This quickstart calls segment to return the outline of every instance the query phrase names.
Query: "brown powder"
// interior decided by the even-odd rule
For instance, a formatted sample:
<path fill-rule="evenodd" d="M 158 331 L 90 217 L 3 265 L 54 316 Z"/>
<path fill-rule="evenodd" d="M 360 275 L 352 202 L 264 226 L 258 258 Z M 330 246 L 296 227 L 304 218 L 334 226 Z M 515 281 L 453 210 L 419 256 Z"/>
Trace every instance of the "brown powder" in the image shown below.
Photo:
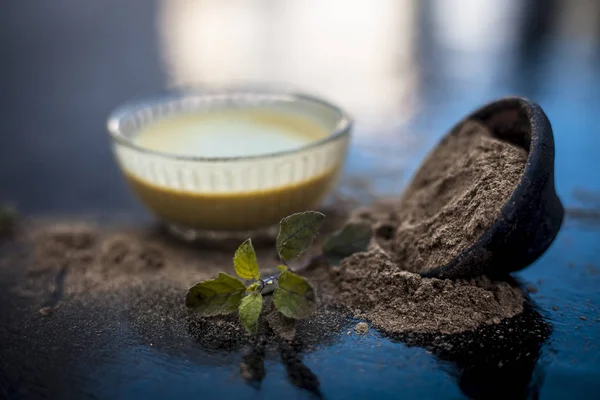
<path fill-rule="evenodd" d="M 365 318 L 382 331 L 395 334 L 409 332 L 436 332 L 449 334 L 472 330 L 484 324 L 499 323 L 502 319 L 522 313 L 524 300 L 520 290 L 504 282 L 491 282 L 487 277 L 481 277 L 468 281 L 460 280 L 456 281 L 424 278 L 417 274 L 405 271 L 380 249 L 374 248 L 368 252 L 356 254 L 343 260 L 339 267 L 333 267 L 329 276 L 325 280 L 328 290 L 333 296 L 330 300 L 341 302 L 350 308 L 356 316 Z"/>
<path fill-rule="evenodd" d="M 56 225 L 43 225 L 27 231 L 27 239 L 33 246 L 32 259 L 26 262 L 28 278 L 19 293 L 39 300 L 40 312 L 50 316 L 63 299 L 93 299 L 105 301 L 121 293 L 135 299 L 134 293 L 144 293 L 144 297 L 154 295 L 158 303 L 164 298 L 167 303 L 148 306 L 127 300 L 147 318 L 162 321 L 175 311 L 183 317 L 185 313 L 172 304 L 180 297 L 181 309 L 186 289 L 196 282 L 214 277 L 221 270 L 231 273 L 231 253 L 222 249 L 191 248 L 169 240 L 153 231 L 137 229 L 102 230 L 89 225 L 64 223 Z M 494 323 L 521 312 L 523 299 L 519 290 L 504 283 L 491 283 L 484 277 L 470 282 L 429 279 L 404 271 L 375 244 L 369 252 L 356 254 L 344 260 L 340 266 L 331 268 L 324 266 L 311 271 L 308 276 L 315 285 L 322 303 L 317 314 L 298 325 L 298 332 L 305 342 L 321 341 L 325 332 L 338 332 L 343 325 L 343 314 L 332 312 L 328 305 L 342 304 L 356 315 L 372 322 L 375 327 L 387 333 L 418 332 L 453 333 L 473 329 L 482 324 Z M 208 319 L 194 318 L 194 335 L 208 347 L 227 348 L 247 342 L 246 335 L 234 316 Z M 262 265 L 269 265 L 274 257 L 272 247 L 256 247 Z M 64 276 L 60 286 L 60 298 L 48 303 L 58 290 L 58 276 Z M 330 321 L 337 321 L 334 330 Z"/>
<path fill-rule="evenodd" d="M 0 259 L 0 271 L 20 276 L 12 292 L 31 301 L 41 315 L 51 318 L 61 311 L 62 303 L 109 307 L 114 301 L 132 311 L 132 320 L 144 330 L 143 326 L 164 326 L 172 334 L 182 334 L 181 330 L 174 333 L 172 327 L 187 325 L 183 334 L 191 333 L 203 347 L 232 349 L 249 343 L 250 339 L 234 314 L 225 317 L 199 318 L 184 307 L 184 300 L 187 289 L 197 282 L 213 278 L 221 271 L 234 275 L 232 256 L 240 243 L 238 239 L 221 239 L 192 244 L 183 243 L 153 227 L 133 227 L 115 226 L 102 228 L 93 224 L 74 221 L 52 220 L 48 221 L 28 221 L 20 226 L 16 242 L 22 250 L 7 258 Z M 305 345 L 326 342 L 333 339 L 346 325 L 347 311 L 323 304 L 312 317 L 299 323 L 294 331 L 272 320 L 263 323 L 285 339 L 291 340 L 295 337 Z M 252 238 L 261 270 L 265 277 L 274 272 L 278 263 L 275 252 L 275 237 L 266 235 Z M 324 237 L 344 220 L 331 211 L 332 218 L 323 227 Z M 307 259 L 318 249 L 318 242 L 307 253 Z M 266 312 L 262 318 L 266 320 L 268 316 Z"/>
<path fill-rule="evenodd" d="M 526 151 L 507 142 L 494 138 L 486 127 L 474 121 L 468 121 L 459 129 L 444 139 L 426 159 L 404 193 L 399 202 L 371 211 L 363 210 L 362 215 L 374 221 L 379 242 L 405 270 L 420 272 L 448 263 L 462 251 L 475 242 L 498 217 L 503 206 L 519 181 L 527 159 Z"/>
<path fill-rule="evenodd" d="M 128 227 L 108 228 L 102 229 L 86 222 L 36 222 L 22 230 L 20 241 L 28 248 L 33 250 L 27 263 L 29 280 L 22 292 L 40 293 L 40 286 L 55 281 L 47 278 L 63 274 L 64 278 L 61 282 L 63 296 L 79 295 L 91 292 L 110 293 L 123 288 L 144 287 L 156 282 L 165 283 L 181 290 L 182 299 L 190 286 L 199 281 L 214 278 L 220 270 L 234 275 L 232 258 L 236 245 L 221 242 L 222 247 L 204 246 L 188 246 L 164 235 L 161 231 L 154 229 Z M 275 264 L 275 251 L 271 245 L 266 246 L 258 241 L 255 245 L 259 259 L 264 265 Z"/>
<path fill-rule="evenodd" d="M 349 219 L 367 221 L 373 226 L 374 238 L 368 252 L 356 254 L 343 260 L 339 267 L 313 269 L 309 274 L 321 290 L 323 299 L 328 302 L 340 302 L 350 308 L 357 316 L 366 318 L 382 331 L 394 334 L 409 332 L 434 332 L 451 334 L 475 329 L 481 325 L 498 323 L 503 319 L 522 313 L 524 297 L 520 289 L 505 282 L 493 282 L 485 277 L 468 280 L 445 280 L 424 278 L 416 273 L 446 264 L 477 240 L 498 217 L 503 206 L 519 181 L 527 159 L 526 150 L 494 138 L 485 126 L 473 121 L 468 121 L 440 143 L 424 162 L 401 198 L 381 201 L 367 208 L 356 210 Z"/>
<path fill-rule="evenodd" d="M 64 296 L 82 294 L 92 291 L 99 293 L 134 287 L 144 287 L 156 281 L 181 290 L 182 300 L 188 288 L 199 281 L 213 278 L 221 271 L 234 275 L 232 258 L 235 251 L 247 236 L 207 239 L 194 243 L 184 243 L 155 226 L 142 226 L 105 223 L 101 228 L 96 224 L 79 220 L 47 219 L 43 220 L 29 220 L 22 222 L 15 240 L 24 247 L 27 259 L 20 262 L 26 266 L 28 278 L 22 292 L 33 291 L 38 297 L 40 285 L 45 285 L 49 277 L 56 277 L 64 270 L 63 292 Z M 263 276 L 278 265 L 275 248 L 276 230 L 270 229 L 251 236 Z M 323 238 L 343 224 L 348 215 L 347 204 L 343 203 L 322 210 L 327 216 L 322 232 L 315 242 L 315 246 L 297 261 L 300 265 L 314 254 Z"/>

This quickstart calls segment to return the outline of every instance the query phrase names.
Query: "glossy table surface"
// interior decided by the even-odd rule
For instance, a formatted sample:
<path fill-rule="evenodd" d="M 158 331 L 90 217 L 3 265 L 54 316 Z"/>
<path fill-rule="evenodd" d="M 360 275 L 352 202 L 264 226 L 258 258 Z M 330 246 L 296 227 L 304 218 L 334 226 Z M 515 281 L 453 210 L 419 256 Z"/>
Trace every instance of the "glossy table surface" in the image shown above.
<path fill-rule="evenodd" d="M 107 114 L 119 103 L 183 83 L 221 83 L 238 80 L 276 80 L 320 92 L 348 109 L 357 120 L 345 176 L 370 182 L 369 190 L 351 189 L 366 202 L 374 195 L 398 193 L 428 150 L 455 123 L 478 106 L 506 95 L 527 96 L 541 105 L 553 125 L 556 147 L 556 187 L 568 215 L 552 247 L 535 264 L 513 276 L 530 290 L 530 306 L 524 315 L 475 333 L 447 338 L 385 338 L 371 328 L 367 336 L 346 335 L 346 329 L 302 354 L 294 354 L 320 381 L 319 394 L 295 386 L 277 353 L 266 356 L 267 375 L 259 389 L 246 385 L 239 375 L 240 352 L 220 352 L 203 349 L 180 321 L 160 328 L 135 315 L 145 310 L 101 303 L 87 310 L 64 298 L 59 312 L 47 319 L 31 311 L 31 305 L 11 292 L 12 274 L 0 273 L 0 398 L 43 398 L 150 399 L 199 397 L 207 399 L 309 398 L 318 394 L 328 399 L 369 398 L 504 398 L 594 398 L 600 391 L 600 202 L 600 137 L 597 123 L 600 107 L 600 47 L 597 39 L 581 35 L 574 39 L 551 33 L 526 52 L 508 39 L 484 48 L 452 34 L 444 43 L 439 32 L 408 41 L 418 30 L 401 11 L 415 12 L 413 2 L 402 2 L 404 11 L 383 0 L 363 9 L 348 8 L 383 27 L 352 34 L 352 21 L 310 14 L 300 2 L 291 1 L 279 9 L 266 1 L 252 7 L 237 1 L 221 6 L 205 1 L 197 10 L 181 1 L 99 1 L 85 7 L 75 1 L 17 2 L 0 6 L 0 88 L 0 201 L 14 203 L 25 216 L 90 215 L 112 220 L 118 214 L 143 225 L 152 220 L 127 189 L 113 159 L 104 125 Z M 312 36 L 302 26 L 307 17 L 332 29 L 323 31 L 322 44 L 304 45 Z M 211 19 L 238 25 L 248 35 L 234 34 L 229 37 L 219 23 L 201 25 Z M 431 17 L 425 21 L 443 30 L 443 21 Z M 263 32 L 263 21 L 278 21 L 265 25 L 284 33 Z M 187 36 L 200 23 L 197 43 Z M 224 47 L 212 48 L 204 33 Z M 328 48 L 336 48 L 339 60 L 329 57 Z M 297 54 L 286 50 L 289 42 L 296 43 Z M 385 29 L 408 25 L 392 35 Z M 260 54 L 240 51 L 249 46 Z M 500 28 L 496 36 L 510 35 Z M 392 47 L 397 57 L 389 60 Z"/>

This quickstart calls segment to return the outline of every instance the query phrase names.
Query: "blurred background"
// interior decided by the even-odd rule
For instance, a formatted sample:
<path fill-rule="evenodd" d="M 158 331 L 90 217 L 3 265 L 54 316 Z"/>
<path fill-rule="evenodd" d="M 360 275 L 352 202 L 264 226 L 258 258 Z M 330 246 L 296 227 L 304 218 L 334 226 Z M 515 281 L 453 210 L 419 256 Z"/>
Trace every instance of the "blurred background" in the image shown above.
<path fill-rule="evenodd" d="M 347 168 L 348 176 L 369 176 L 369 192 L 392 193 L 399 191 L 420 160 L 440 136 L 467 113 L 488 102 L 507 95 L 527 96 L 542 105 L 554 126 L 556 138 L 558 192 L 566 203 L 577 202 L 579 192 L 600 189 L 598 152 L 600 147 L 597 119 L 600 106 L 600 1 L 590 0 L 110 0 L 18 0 L 0 4 L 0 200 L 11 202 L 25 213 L 110 212 L 142 212 L 128 192 L 113 161 L 104 124 L 108 113 L 122 102 L 179 87 L 225 86 L 255 83 L 293 87 L 325 97 L 343 106 L 356 120 L 356 130 Z"/>

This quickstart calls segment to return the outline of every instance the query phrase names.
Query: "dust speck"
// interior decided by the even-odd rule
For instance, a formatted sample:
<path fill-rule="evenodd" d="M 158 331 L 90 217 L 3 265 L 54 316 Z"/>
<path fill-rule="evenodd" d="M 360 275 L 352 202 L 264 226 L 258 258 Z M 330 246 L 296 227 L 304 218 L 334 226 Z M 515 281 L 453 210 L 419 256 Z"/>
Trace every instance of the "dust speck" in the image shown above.
<path fill-rule="evenodd" d="M 364 335 L 365 334 L 368 332 L 369 328 L 368 324 L 364 322 L 360 322 L 354 326 L 354 331 L 358 334 Z"/>

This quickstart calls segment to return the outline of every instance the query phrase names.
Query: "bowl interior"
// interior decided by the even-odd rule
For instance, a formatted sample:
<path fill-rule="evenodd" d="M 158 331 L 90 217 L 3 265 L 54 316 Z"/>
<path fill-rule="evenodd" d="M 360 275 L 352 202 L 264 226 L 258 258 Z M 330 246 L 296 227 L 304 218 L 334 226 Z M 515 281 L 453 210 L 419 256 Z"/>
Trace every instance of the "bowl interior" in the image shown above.
<path fill-rule="evenodd" d="M 307 147 L 318 146 L 324 142 L 348 134 L 352 122 L 349 116 L 337 106 L 310 95 L 293 93 L 288 94 L 243 92 L 205 93 L 171 94 L 126 104 L 115 110 L 108 119 L 108 130 L 114 140 L 142 152 L 149 152 L 173 158 L 202 161 L 218 161 L 272 156 L 297 151 Z M 246 156 L 214 157 L 172 154 L 145 148 L 135 143 L 135 137 L 147 126 L 174 116 L 189 114 L 209 114 L 220 113 L 224 111 L 261 112 L 267 111 L 273 114 L 286 115 L 304 119 L 318 125 L 324 133 L 308 144 L 285 152 L 266 153 L 258 155 Z"/>

